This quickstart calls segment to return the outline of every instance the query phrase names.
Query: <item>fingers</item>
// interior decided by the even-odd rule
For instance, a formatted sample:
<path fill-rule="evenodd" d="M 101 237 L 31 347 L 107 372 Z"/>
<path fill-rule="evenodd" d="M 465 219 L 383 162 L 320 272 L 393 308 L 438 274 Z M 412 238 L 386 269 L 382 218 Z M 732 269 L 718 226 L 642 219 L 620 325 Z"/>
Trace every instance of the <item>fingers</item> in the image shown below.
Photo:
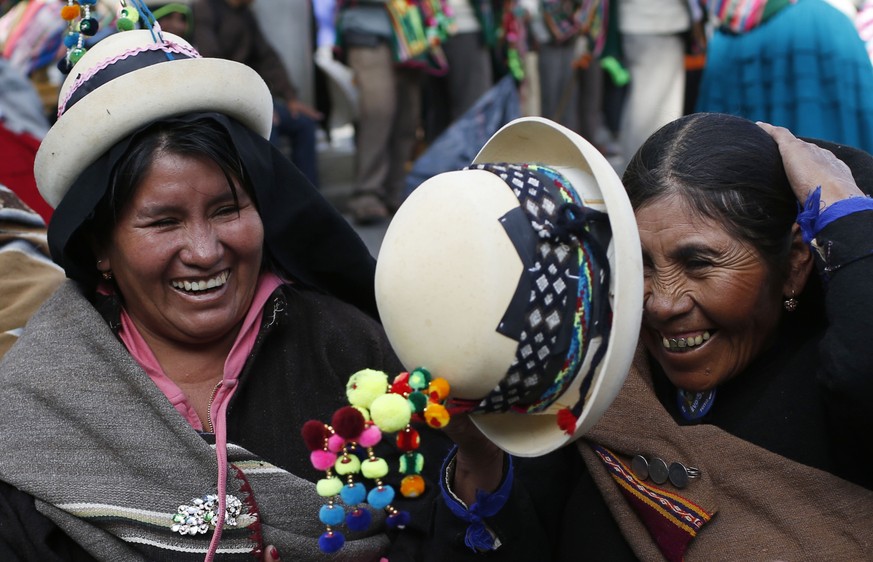
<path fill-rule="evenodd" d="M 268 545 L 264 551 L 264 562 L 280 562 L 280 558 L 279 553 L 277 549 L 274 545 Z"/>

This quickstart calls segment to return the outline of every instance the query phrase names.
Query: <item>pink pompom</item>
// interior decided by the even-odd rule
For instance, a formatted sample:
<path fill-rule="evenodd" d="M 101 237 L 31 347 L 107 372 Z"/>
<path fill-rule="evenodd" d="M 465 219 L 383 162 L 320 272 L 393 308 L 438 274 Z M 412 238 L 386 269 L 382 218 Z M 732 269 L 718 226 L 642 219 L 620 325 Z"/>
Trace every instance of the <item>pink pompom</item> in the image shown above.
<path fill-rule="evenodd" d="M 382 432 L 376 425 L 369 425 L 360 435 L 358 441 L 361 446 L 366 447 L 373 447 L 381 441 L 382 437 Z"/>
<path fill-rule="evenodd" d="M 333 452 L 337 453 L 341 451 L 345 445 L 345 439 L 338 435 L 334 434 L 328 438 L 328 449 Z"/>
<path fill-rule="evenodd" d="M 334 466 L 336 461 L 337 455 L 328 451 L 320 450 L 316 450 L 311 453 L 310 458 L 312 464 L 316 469 L 324 471 Z"/>

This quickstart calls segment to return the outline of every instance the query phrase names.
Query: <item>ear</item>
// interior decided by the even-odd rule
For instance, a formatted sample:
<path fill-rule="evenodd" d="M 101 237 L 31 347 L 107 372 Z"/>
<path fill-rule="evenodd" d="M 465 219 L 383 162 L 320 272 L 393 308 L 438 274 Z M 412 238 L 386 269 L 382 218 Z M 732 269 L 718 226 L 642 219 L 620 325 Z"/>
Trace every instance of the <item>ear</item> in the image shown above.
<path fill-rule="evenodd" d="M 91 248 L 96 261 L 96 269 L 101 273 L 103 273 L 111 271 L 111 262 L 108 256 L 109 253 L 107 249 L 104 245 L 97 243 L 93 238 L 90 242 Z"/>
<path fill-rule="evenodd" d="M 791 244 L 789 252 L 789 267 L 787 276 L 782 289 L 783 295 L 788 296 L 794 296 L 800 294 L 803 290 L 811 273 L 814 266 L 814 261 L 812 253 L 809 247 L 803 240 L 799 225 L 796 223 L 792 226 L 791 237 Z"/>

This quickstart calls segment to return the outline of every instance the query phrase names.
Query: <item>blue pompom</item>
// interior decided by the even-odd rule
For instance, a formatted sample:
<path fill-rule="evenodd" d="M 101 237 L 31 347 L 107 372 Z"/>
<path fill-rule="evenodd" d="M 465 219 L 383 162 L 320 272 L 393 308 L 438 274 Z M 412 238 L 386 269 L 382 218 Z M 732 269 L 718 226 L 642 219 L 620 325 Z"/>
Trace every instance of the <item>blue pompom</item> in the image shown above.
<path fill-rule="evenodd" d="M 79 38 L 79 34 L 74 32 L 73 33 L 69 33 L 64 37 L 63 42 L 65 47 L 70 48 L 77 46 Z"/>
<path fill-rule="evenodd" d="M 326 525 L 331 526 L 339 525 L 343 522 L 345 515 L 344 509 L 340 506 L 333 504 L 322 506 L 319 511 L 319 520 Z"/>
<path fill-rule="evenodd" d="M 344 486 L 340 492 L 340 497 L 345 504 L 351 506 L 364 502 L 366 497 L 367 492 L 365 487 L 362 483 L 358 482 L 348 486 Z"/>
<path fill-rule="evenodd" d="M 377 509 L 382 509 L 390 505 L 394 498 L 394 491 L 392 487 L 388 485 L 374 488 L 368 494 L 367 499 L 370 505 Z"/>
<path fill-rule="evenodd" d="M 335 531 L 327 531 L 321 535 L 318 542 L 320 551 L 328 554 L 337 552 L 344 546 L 345 538 L 342 533 Z"/>
<path fill-rule="evenodd" d="M 370 525 L 372 517 L 369 511 L 363 508 L 357 508 L 348 513 L 345 520 L 347 526 L 350 531 L 362 531 L 367 529 Z"/>
<path fill-rule="evenodd" d="M 386 525 L 390 528 L 403 529 L 409 523 L 410 519 L 410 514 L 406 511 L 400 511 L 387 517 L 386 521 Z"/>
<path fill-rule="evenodd" d="M 98 0 L 81 0 L 78 2 L 82 5 L 92 5 L 90 6 L 96 5 L 97 1 Z"/>

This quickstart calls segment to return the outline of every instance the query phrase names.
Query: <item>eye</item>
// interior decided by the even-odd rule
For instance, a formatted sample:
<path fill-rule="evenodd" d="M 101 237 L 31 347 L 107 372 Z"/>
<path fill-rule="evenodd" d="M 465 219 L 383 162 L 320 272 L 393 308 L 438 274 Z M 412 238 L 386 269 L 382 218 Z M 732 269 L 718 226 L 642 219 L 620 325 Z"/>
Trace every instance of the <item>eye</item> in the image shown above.
<path fill-rule="evenodd" d="M 240 211 L 240 207 L 236 205 L 225 205 L 218 208 L 216 212 L 216 216 L 223 216 L 238 215 Z"/>
<path fill-rule="evenodd" d="M 686 267 L 690 269 L 702 269 L 711 267 L 714 265 L 711 261 L 704 259 L 697 258 L 695 259 L 691 259 L 686 262 Z"/>
<path fill-rule="evenodd" d="M 158 228 L 172 226 L 177 223 L 176 219 L 171 218 L 167 217 L 168 218 L 163 218 L 155 220 L 148 224 L 149 227 L 153 227 Z"/>

